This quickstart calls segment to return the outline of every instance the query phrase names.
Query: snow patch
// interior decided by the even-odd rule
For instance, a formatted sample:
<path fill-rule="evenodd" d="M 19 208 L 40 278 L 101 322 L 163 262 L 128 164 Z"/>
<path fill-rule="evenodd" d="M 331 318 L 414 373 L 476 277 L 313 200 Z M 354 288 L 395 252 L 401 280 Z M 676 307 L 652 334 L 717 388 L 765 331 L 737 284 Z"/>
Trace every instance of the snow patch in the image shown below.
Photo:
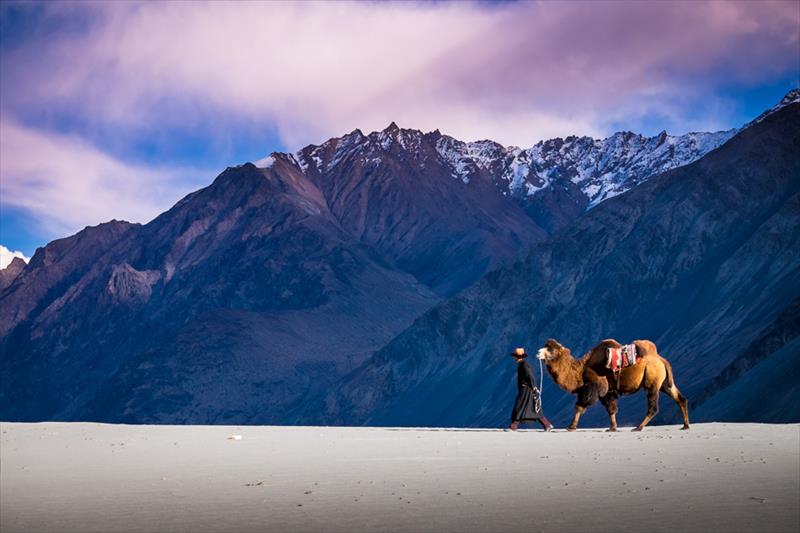
<path fill-rule="evenodd" d="M 472 160 L 466 153 L 466 144 L 450 137 L 444 136 L 436 141 L 436 148 L 437 152 L 444 161 L 451 169 L 451 176 L 455 179 L 459 179 L 467 185 L 470 180 L 470 175 L 474 170 L 475 164 Z"/>
<path fill-rule="evenodd" d="M 326 169 L 330 170 L 359 149 L 365 139 L 365 138 L 358 129 L 353 132 L 343 137 L 336 142 L 334 154 L 328 163 Z M 321 164 L 321 161 L 317 163 L 318 168 Z M 329 145 L 327 143 L 323 146 Z"/>
<path fill-rule="evenodd" d="M 531 171 L 530 161 L 527 156 L 526 152 L 520 151 L 513 159 L 501 178 L 509 182 L 508 187 L 512 194 L 522 190 Z M 528 189 L 528 196 L 534 192 Z"/>
<path fill-rule="evenodd" d="M 298 165 L 303 172 L 306 173 L 309 167 L 301 152 L 297 151 L 293 156 Z"/>
<path fill-rule="evenodd" d="M 276 160 L 272 155 L 270 155 L 263 158 L 253 162 L 254 165 L 258 168 L 266 169 L 267 168 L 271 168 L 274 164 Z"/>

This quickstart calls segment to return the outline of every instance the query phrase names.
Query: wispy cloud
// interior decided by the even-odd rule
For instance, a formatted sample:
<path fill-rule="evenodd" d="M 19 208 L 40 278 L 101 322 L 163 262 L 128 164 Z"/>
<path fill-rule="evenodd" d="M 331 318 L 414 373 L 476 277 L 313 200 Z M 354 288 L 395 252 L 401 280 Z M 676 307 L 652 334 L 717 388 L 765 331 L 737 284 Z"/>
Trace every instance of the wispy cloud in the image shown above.
<path fill-rule="evenodd" d="M 713 98 L 717 86 L 733 83 L 755 83 L 797 68 L 800 24 L 796 2 L 553 2 L 494 5 L 463 3 L 223 3 L 152 2 L 137 4 L 118 2 L 53 7 L 51 16 L 65 16 L 63 12 L 77 9 L 88 22 L 85 30 L 57 33 L 7 55 L 6 63 L 16 76 L 3 83 L 10 104 L 21 106 L 67 106 L 95 121 L 145 129 L 179 122 L 194 127 L 223 127 L 228 120 L 275 124 L 285 143 L 292 148 L 355 128 L 380 129 L 393 119 L 403 126 L 442 130 L 467 139 L 490 137 L 502 142 L 525 145 L 553 135 L 602 133 L 608 118 L 632 111 L 699 125 L 720 115 L 697 117 L 698 109 L 686 103 Z"/>
<path fill-rule="evenodd" d="M 181 168 L 151 168 L 121 161 L 74 137 L 33 130 L 3 119 L 0 123 L 0 196 L 5 204 L 30 212 L 41 226 L 41 232 L 50 235 L 62 235 L 73 232 L 85 226 L 116 218 L 146 223 L 188 192 L 208 183 L 210 174 L 208 170 Z"/>

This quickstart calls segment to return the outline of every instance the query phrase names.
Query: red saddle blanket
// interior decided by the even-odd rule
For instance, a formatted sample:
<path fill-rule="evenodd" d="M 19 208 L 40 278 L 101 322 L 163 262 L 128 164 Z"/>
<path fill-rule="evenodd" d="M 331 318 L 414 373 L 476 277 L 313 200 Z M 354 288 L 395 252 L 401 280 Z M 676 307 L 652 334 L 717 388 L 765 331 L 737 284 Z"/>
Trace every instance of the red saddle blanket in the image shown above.
<path fill-rule="evenodd" d="M 608 348 L 606 367 L 610 369 L 615 373 L 626 367 L 636 364 L 637 358 L 636 346 L 633 344 L 626 344 L 628 345 L 623 345 L 619 348 Z"/>

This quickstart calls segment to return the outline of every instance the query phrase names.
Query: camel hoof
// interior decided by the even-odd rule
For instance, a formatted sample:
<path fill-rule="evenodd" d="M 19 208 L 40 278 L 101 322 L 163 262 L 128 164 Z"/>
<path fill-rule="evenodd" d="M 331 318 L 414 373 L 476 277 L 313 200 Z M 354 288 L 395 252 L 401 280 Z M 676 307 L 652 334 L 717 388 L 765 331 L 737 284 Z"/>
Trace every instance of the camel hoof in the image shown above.
<path fill-rule="evenodd" d="M 687 424 L 688 425 L 684 425 L 681 429 L 682 430 L 689 430 L 690 428 L 691 427 Z"/>
<path fill-rule="evenodd" d="M 633 432 L 641 432 L 643 429 L 643 427 L 637 427 L 632 429 Z"/>
<path fill-rule="evenodd" d="M 606 432 L 616 432 L 617 430 L 617 428 L 613 427 L 615 428 L 610 428 L 606 429 Z"/>
<path fill-rule="evenodd" d="M 577 428 L 575 427 L 568 427 L 565 429 L 569 432 L 573 432 L 576 431 Z"/>

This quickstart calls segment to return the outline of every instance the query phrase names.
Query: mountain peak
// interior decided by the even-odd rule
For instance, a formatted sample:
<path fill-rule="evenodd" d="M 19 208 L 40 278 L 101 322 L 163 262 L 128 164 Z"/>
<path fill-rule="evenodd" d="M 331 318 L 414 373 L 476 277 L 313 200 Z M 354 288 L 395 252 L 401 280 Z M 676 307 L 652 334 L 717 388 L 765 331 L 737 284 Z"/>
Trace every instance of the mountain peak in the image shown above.
<path fill-rule="evenodd" d="M 800 101 L 800 89 L 791 89 L 778 104 L 742 128 L 710 133 L 694 132 L 683 135 L 670 135 L 665 129 L 651 137 L 627 130 L 619 131 L 603 139 L 572 135 L 540 141 L 526 149 L 502 145 L 490 140 L 466 142 L 441 134 L 438 129 L 428 133 L 413 129 L 401 129 L 394 120 L 381 131 L 374 131 L 365 136 L 358 128 L 343 136 L 329 139 L 321 145 L 310 145 L 287 158 L 304 172 L 314 169 L 318 172 L 328 172 L 356 152 L 371 161 L 377 161 L 382 154 L 394 150 L 422 163 L 423 144 L 430 143 L 450 168 L 452 177 L 467 183 L 479 173 L 489 173 L 503 195 L 510 195 L 524 208 L 536 211 L 539 200 L 543 201 L 556 190 L 564 190 L 568 200 L 583 209 L 590 209 L 606 199 L 622 193 L 653 176 L 667 170 L 693 162 L 726 142 L 739 131 L 756 123 L 782 108 Z M 275 153 L 255 163 L 259 168 L 267 168 L 282 160 L 281 155 Z M 541 191 L 545 191 L 540 199 L 533 200 Z"/>
<path fill-rule="evenodd" d="M 15 256 L 6 268 L 0 269 L 0 290 L 1 290 L 11 285 L 14 280 L 20 275 L 27 265 L 27 264 L 22 258 Z"/>
<path fill-rule="evenodd" d="M 774 113 L 792 104 L 800 103 L 800 88 L 795 88 L 788 91 L 784 97 L 774 106 L 764 112 L 756 118 L 744 126 L 742 129 L 747 128 L 763 120 Z"/>
<path fill-rule="evenodd" d="M 794 88 L 787 92 L 787 93 L 779 103 L 776 107 L 777 108 L 783 107 L 790 104 L 795 103 L 800 103 L 800 88 Z"/>

